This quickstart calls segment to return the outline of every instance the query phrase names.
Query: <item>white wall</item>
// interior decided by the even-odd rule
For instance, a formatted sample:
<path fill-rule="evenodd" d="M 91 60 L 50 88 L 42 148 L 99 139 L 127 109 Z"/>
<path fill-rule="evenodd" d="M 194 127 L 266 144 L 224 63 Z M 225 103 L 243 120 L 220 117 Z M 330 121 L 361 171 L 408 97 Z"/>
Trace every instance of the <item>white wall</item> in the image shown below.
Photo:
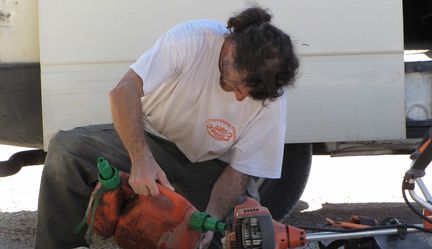
<path fill-rule="evenodd" d="M 292 0 L 288 1 L 264 0 L 258 2 L 264 7 L 269 7 L 274 15 L 274 23 L 292 36 L 302 63 L 298 85 L 290 91 L 287 142 L 299 142 L 338 141 L 404 138 L 405 132 L 403 65 L 402 2 L 392 0 L 329 0 L 325 1 L 307 0 Z M 161 33 L 179 22 L 199 18 L 217 19 L 225 22 L 234 12 L 246 6 L 245 1 L 162 0 L 158 1 L 142 0 L 117 1 L 111 0 L 73 1 L 59 0 L 40 0 L 40 36 L 45 146 L 55 130 L 93 123 L 110 122 L 109 104 L 106 95 L 133 61 L 149 48 Z"/>

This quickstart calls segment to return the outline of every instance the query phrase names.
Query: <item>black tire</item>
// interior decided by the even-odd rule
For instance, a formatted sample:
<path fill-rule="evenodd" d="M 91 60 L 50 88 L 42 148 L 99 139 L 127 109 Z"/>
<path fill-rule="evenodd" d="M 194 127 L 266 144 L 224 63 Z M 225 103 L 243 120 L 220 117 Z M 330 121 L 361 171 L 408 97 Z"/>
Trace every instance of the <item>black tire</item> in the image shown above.
<path fill-rule="evenodd" d="M 310 172 L 312 157 L 312 144 L 285 144 L 284 151 L 283 165 L 282 174 L 280 179 L 266 179 L 259 189 L 261 204 L 269 209 L 274 219 L 282 222 L 289 214 L 299 200 L 305 188 Z"/>

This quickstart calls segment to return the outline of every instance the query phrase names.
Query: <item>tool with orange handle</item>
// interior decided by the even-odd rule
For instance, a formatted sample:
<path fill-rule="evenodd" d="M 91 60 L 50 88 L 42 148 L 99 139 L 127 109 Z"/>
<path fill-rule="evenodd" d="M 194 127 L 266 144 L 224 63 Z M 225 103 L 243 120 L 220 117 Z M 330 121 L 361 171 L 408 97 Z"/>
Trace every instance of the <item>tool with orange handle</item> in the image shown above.
<path fill-rule="evenodd" d="M 422 142 L 420 144 L 416 150 L 412 153 L 410 157 L 413 161 L 412 162 L 411 167 L 405 174 L 402 185 L 402 193 L 405 201 L 408 207 L 416 214 L 423 219 L 423 227 L 428 230 L 432 232 L 432 220 L 430 215 L 432 212 L 432 197 L 422 179 L 422 177 L 426 175 L 425 168 L 431 163 L 432 159 L 432 128 L 430 128 L 423 138 Z M 405 192 L 407 191 L 413 200 L 423 208 L 423 211 L 418 211 L 410 202 Z M 416 193 L 415 188 L 416 184 L 421 191 L 423 197 Z"/>
<path fill-rule="evenodd" d="M 147 196 L 135 194 L 128 182 L 129 174 L 119 170 L 102 157 L 96 161 L 99 172 L 99 182 L 94 191 L 87 210 L 82 221 L 76 228 L 77 233 L 81 232 L 85 227 L 89 227 L 87 239 L 90 243 L 93 232 L 104 238 L 114 237 L 114 240 L 119 247 L 125 249 L 195 249 L 200 241 L 201 233 L 211 230 L 221 232 L 225 232 L 225 224 L 211 217 L 204 212 L 199 212 L 192 204 L 179 194 L 157 183 L 160 192 L 159 196 Z M 190 229 L 190 224 L 195 229 Z"/>
<path fill-rule="evenodd" d="M 227 249 L 257 248 L 264 249 L 279 249 L 300 247 L 306 245 L 306 234 L 304 230 L 277 222 L 273 219 L 268 209 L 260 205 L 255 199 L 247 198 L 245 202 L 235 207 L 232 229 L 227 235 L 226 243 L 225 245 Z"/>
<path fill-rule="evenodd" d="M 432 127 L 425 135 L 421 143 L 416 150 L 412 153 L 410 157 L 413 161 L 411 167 L 411 169 L 406 173 L 410 175 L 410 176 L 417 177 L 421 177 L 425 175 L 425 170 L 432 160 Z"/>
<path fill-rule="evenodd" d="M 329 229 L 321 228 L 322 232 L 316 232 L 306 233 L 303 229 L 281 223 L 273 220 L 268 209 L 262 206 L 256 201 L 248 197 L 243 203 L 235 207 L 232 225 L 227 227 L 226 238 L 224 248 L 229 249 L 276 249 L 303 248 L 307 243 L 320 241 L 345 240 L 360 238 L 368 238 L 377 236 L 377 241 L 384 236 L 388 235 L 401 237 L 400 246 L 394 244 L 388 245 L 383 244 L 375 245 L 372 249 L 396 249 L 407 248 L 430 249 L 430 247 L 425 246 L 420 242 L 411 240 L 406 234 L 418 232 L 422 229 L 421 225 L 408 225 L 404 224 L 371 226 L 367 225 L 355 224 L 358 226 L 353 226 L 354 222 L 346 222 L 330 221 L 338 227 L 345 227 L 349 229 Z M 372 247 L 354 247 L 357 248 L 368 249 Z M 415 247 L 409 247 L 414 243 Z M 324 247 L 328 249 L 334 247 Z"/>

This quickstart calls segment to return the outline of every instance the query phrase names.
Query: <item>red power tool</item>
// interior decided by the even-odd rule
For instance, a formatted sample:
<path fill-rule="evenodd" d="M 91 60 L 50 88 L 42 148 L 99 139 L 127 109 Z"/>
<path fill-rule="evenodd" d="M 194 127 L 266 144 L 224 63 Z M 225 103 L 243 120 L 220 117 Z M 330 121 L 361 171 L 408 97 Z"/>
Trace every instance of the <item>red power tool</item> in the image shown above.
<path fill-rule="evenodd" d="M 200 239 L 200 232 L 213 231 L 223 232 L 227 230 L 227 248 L 236 249 L 248 248 L 255 249 L 265 249 L 292 248 L 306 245 L 306 235 L 304 230 L 279 223 L 273 220 L 269 210 L 250 198 L 246 198 L 242 204 L 236 206 L 234 210 L 233 225 L 229 230 L 224 223 L 213 219 L 204 212 L 199 212 L 185 199 L 176 193 L 160 186 L 161 195 L 157 197 L 135 195 L 127 182 L 128 174 L 123 172 L 119 173 L 117 169 L 111 165 L 104 158 L 98 158 L 98 164 L 100 185 L 96 188 L 88 210 L 82 222 L 77 228 L 77 233 L 84 227 L 86 223 L 90 225 L 90 231 L 94 230 L 98 234 L 105 238 L 114 237 L 117 244 L 122 248 L 136 249 L 143 248 L 195 248 Z"/>
<path fill-rule="evenodd" d="M 272 217 L 268 209 L 260 205 L 255 199 L 247 198 L 245 202 L 235 207 L 233 220 L 232 231 L 228 233 L 225 244 L 225 247 L 229 249 L 241 249 L 245 248 L 252 249 L 282 249 L 299 247 L 306 245 L 306 234 L 304 230 L 291 226 L 280 223 L 272 219 Z"/>
<path fill-rule="evenodd" d="M 141 196 L 135 195 L 127 182 L 127 174 L 118 171 L 102 158 L 97 161 L 100 172 L 100 186 L 96 188 L 88 209 L 82 221 L 76 229 L 78 233 L 87 223 L 90 227 L 90 237 L 92 231 L 105 238 L 113 236 L 117 244 L 123 249 L 139 249 L 156 248 L 160 249 L 173 248 L 195 249 L 200 239 L 200 233 L 208 231 L 215 231 L 226 234 L 225 249 L 280 249 L 302 247 L 308 242 L 324 240 L 336 240 L 388 235 L 397 235 L 405 237 L 407 232 L 428 231 L 419 226 L 403 224 L 399 225 L 374 227 L 361 229 L 333 230 L 328 229 L 323 233 L 314 233 L 308 234 L 302 229 L 277 222 L 273 219 L 268 209 L 262 206 L 256 201 L 247 197 L 244 202 L 236 206 L 232 218 L 232 224 L 228 226 L 220 221 L 214 219 L 204 212 L 199 212 L 185 199 L 178 194 L 166 188 L 160 186 L 161 195 L 159 197 Z M 403 239 L 398 248 L 412 248 L 413 243 L 418 248 L 431 248 L 429 247 L 421 247 L 418 241 L 410 241 L 404 244 L 408 239 Z M 376 249 L 397 248 L 392 244 L 372 248 Z"/>

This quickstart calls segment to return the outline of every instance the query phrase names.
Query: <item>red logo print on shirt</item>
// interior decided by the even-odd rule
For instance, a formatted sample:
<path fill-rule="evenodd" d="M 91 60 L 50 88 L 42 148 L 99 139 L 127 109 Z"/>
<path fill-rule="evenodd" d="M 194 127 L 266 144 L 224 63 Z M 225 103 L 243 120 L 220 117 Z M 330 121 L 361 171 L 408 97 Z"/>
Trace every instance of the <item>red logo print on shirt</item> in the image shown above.
<path fill-rule="evenodd" d="M 227 142 L 230 140 L 235 141 L 236 139 L 236 134 L 235 127 L 234 127 L 227 121 L 223 119 L 208 119 L 206 122 L 207 131 L 210 136 L 219 141 L 223 141 Z"/>

